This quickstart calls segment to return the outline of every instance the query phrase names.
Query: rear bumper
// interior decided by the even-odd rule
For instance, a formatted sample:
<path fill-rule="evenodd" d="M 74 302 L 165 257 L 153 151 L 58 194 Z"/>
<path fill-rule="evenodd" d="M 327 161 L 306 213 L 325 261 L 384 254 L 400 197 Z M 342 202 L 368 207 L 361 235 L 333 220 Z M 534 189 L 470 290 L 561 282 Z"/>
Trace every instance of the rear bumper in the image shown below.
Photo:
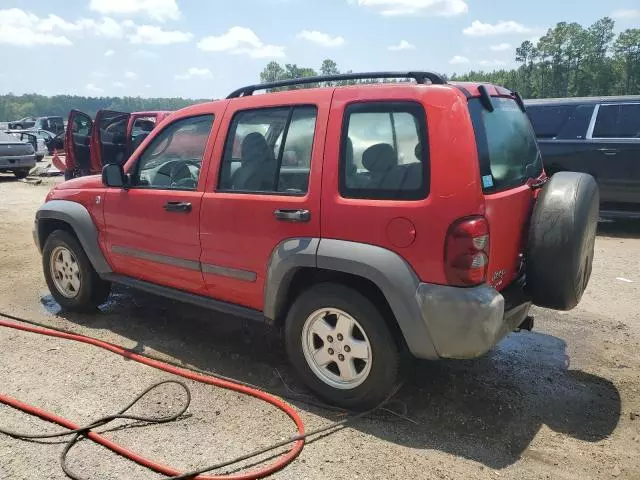
<path fill-rule="evenodd" d="M 35 153 L 31 155 L 21 156 L 6 156 L 0 157 L 0 170 L 8 170 L 28 168 L 33 168 L 36 164 L 36 160 Z"/>
<path fill-rule="evenodd" d="M 416 292 L 416 297 L 420 307 L 422 318 L 428 329 L 438 356 L 442 358 L 474 358 L 482 355 L 488 351 L 523 322 L 528 314 L 531 302 L 524 289 L 524 279 L 520 279 L 501 293 L 487 285 L 470 288 L 461 288 L 421 283 Z"/>

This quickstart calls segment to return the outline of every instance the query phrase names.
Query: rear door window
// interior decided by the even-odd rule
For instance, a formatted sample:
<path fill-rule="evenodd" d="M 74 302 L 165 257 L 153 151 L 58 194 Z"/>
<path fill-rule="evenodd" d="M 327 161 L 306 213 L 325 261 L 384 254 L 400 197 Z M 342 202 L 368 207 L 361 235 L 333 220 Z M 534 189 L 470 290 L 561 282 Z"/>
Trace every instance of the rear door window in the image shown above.
<path fill-rule="evenodd" d="M 633 104 L 600 105 L 592 134 L 592 138 L 633 138 L 640 139 L 640 104 Z"/>
<path fill-rule="evenodd" d="M 475 98 L 468 101 L 474 128 L 480 163 L 483 188 L 485 192 L 492 192 L 515 187 L 524 184 L 528 179 L 538 177 L 542 172 L 542 161 L 531 124 L 526 114 L 522 112 L 513 98 L 493 97 L 494 112 L 491 112 L 482 106 L 479 99 Z"/>

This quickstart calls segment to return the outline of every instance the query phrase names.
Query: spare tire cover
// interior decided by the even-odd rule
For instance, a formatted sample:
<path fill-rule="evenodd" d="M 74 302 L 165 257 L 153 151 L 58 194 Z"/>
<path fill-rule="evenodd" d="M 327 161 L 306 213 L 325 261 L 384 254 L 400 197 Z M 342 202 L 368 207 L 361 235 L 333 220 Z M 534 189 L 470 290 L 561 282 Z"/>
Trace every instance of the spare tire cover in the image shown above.
<path fill-rule="evenodd" d="M 599 218 L 599 193 L 597 183 L 591 175 L 573 172 L 557 172 L 544 186 L 535 204 L 530 224 L 526 256 L 527 287 L 532 297 L 533 303 L 539 306 L 559 310 L 570 310 L 578 304 L 587 285 L 591 274 L 597 225 Z"/>

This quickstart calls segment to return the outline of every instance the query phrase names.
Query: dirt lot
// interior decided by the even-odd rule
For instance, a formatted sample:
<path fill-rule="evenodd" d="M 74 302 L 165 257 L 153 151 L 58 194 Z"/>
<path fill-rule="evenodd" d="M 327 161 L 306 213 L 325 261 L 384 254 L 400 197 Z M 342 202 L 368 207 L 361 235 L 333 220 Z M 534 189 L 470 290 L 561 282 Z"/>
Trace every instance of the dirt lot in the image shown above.
<path fill-rule="evenodd" d="M 536 309 L 536 326 L 532 333 L 513 333 L 484 358 L 461 362 L 415 362 L 393 408 L 406 411 L 407 420 L 383 412 L 309 445 L 292 465 L 273 477 L 278 479 L 355 478 L 533 479 L 640 478 L 640 309 L 640 224 L 602 224 L 591 283 L 579 308 L 565 314 Z M 164 356 L 192 366 L 251 382 L 279 395 L 287 388 L 305 393 L 288 366 L 279 332 L 174 302 L 119 288 L 99 314 L 79 315 L 61 312 L 48 294 L 41 272 L 41 261 L 31 237 L 33 216 L 54 179 L 35 187 L 0 174 L 0 310 L 114 342 L 133 349 Z M 146 386 L 171 376 L 89 346 L 0 328 L 0 391 L 82 424 L 120 408 Z M 184 470 L 209 464 L 291 436 L 294 428 L 284 415 L 253 399 L 189 381 L 194 397 L 189 417 L 168 425 L 121 429 L 105 435 L 145 455 Z M 0 479 L 64 479 L 57 460 L 63 445 L 19 442 L 0 435 Z M 71 453 L 70 468 L 88 478 L 136 480 L 160 477 L 85 441 Z M 39 432 L 53 427 L 0 405 L 0 426 Z M 293 401 L 310 429 L 341 418 L 340 414 Z M 177 404 L 170 391 L 145 404 L 157 410 Z"/>

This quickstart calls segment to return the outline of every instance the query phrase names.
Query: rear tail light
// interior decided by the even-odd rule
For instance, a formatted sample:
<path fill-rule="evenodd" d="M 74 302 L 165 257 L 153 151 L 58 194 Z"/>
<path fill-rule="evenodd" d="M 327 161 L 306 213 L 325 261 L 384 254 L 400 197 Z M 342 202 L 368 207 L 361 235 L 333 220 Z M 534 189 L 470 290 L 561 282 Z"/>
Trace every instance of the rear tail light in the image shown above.
<path fill-rule="evenodd" d="M 479 285 L 486 282 L 487 272 L 489 260 L 488 256 L 489 250 L 489 233 L 487 221 L 484 217 L 468 217 L 455 222 L 449 229 L 446 240 L 445 251 L 445 272 L 447 280 L 450 285 L 463 287 Z"/>

